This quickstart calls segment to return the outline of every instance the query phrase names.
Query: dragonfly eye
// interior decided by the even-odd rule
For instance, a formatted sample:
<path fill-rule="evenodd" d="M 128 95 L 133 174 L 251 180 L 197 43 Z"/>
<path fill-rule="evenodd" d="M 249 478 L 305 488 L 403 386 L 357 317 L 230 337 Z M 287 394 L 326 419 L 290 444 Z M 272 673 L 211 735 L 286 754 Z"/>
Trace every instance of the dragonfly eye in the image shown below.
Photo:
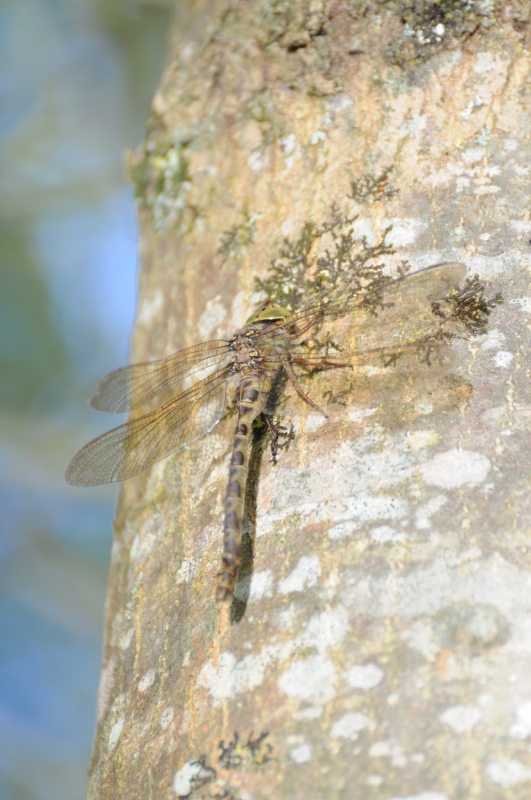
<path fill-rule="evenodd" d="M 283 319 L 289 316 L 291 312 L 280 306 L 272 306 L 270 307 L 263 308 L 251 315 L 246 321 L 246 325 L 259 321 L 264 322 L 271 322 L 277 320 Z"/>

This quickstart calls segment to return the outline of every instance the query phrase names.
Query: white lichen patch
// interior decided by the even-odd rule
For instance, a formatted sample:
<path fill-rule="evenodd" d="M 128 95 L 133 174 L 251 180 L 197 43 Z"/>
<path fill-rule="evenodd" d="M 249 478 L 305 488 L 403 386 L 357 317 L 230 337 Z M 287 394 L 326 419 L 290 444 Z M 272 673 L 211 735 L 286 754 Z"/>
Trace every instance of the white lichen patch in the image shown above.
<path fill-rule="evenodd" d="M 392 229 L 386 234 L 385 243 L 395 247 L 399 247 L 413 244 L 422 230 L 426 227 L 426 221 L 419 219 L 411 219 L 389 218 L 384 220 L 382 224 L 384 229 L 392 224 Z"/>
<path fill-rule="evenodd" d="M 97 714 L 99 722 L 103 719 L 107 711 L 114 687 L 115 681 L 115 672 L 118 661 L 117 657 L 113 653 L 101 673 L 98 691 Z"/>
<path fill-rule="evenodd" d="M 366 494 L 362 494 L 355 497 L 345 498 L 344 503 L 345 510 L 339 516 L 345 518 L 327 530 L 329 538 L 334 539 L 346 538 L 357 528 L 358 524 L 383 519 L 395 520 L 405 518 L 409 512 L 409 506 L 404 499 L 388 495 L 379 495 L 373 496 Z"/>
<path fill-rule="evenodd" d="M 501 350 L 494 355 L 493 360 L 496 367 L 504 369 L 508 368 L 511 364 L 514 359 L 514 354 L 509 351 Z"/>
<path fill-rule="evenodd" d="M 271 596 L 273 591 L 273 576 L 271 570 L 266 570 L 256 572 L 238 581 L 234 590 L 234 596 L 239 599 L 249 602 L 253 602 Z"/>
<path fill-rule="evenodd" d="M 433 661 L 440 649 L 440 643 L 436 640 L 432 627 L 427 623 L 421 620 L 416 620 L 406 632 L 401 636 L 408 644 L 408 646 L 420 653 L 429 661 Z"/>
<path fill-rule="evenodd" d="M 451 489 L 463 486 L 476 486 L 484 481 L 491 467 L 490 460 L 485 456 L 477 452 L 453 448 L 453 449 L 439 454 L 430 461 L 420 466 L 420 472 L 424 481 L 428 484 L 438 486 L 445 489 Z"/>
<path fill-rule="evenodd" d="M 147 555 L 148 555 L 152 547 L 155 537 L 148 535 L 146 535 L 142 532 L 138 532 L 134 538 L 130 548 L 130 556 L 132 561 L 137 561 L 143 559 Z"/>
<path fill-rule="evenodd" d="M 469 148 L 462 153 L 461 157 L 464 162 L 471 164 L 476 163 L 482 161 L 485 157 L 487 152 L 484 147 L 473 147 Z"/>
<path fill-rule="evenodd" d="M 351 687 L 358 689 L 369 690 L 375 687 L 381 682 L 385 675 L 384 671 L 375 664 L 370 663 L 363 665 L 356 665 L 352 667 L 344 673 L 344 677 Z"/>
<path fill-rule="evenodd" d="M 418 794 L 398 797 L 389 798 L 391 800 L 449 800 L 448 795 L 437 791 L 424 791 Z"/>
<path fill-rule="evenodd" d="M 322 653 L 327 649 L 336 647 L 343 641 L 348 629 L 348 618 L 346 610 L 342 607 L 338 607 L 329 611 L 320 612 L 312 616 L 307 625 L 302 635 L 295 640 L 296 645 L 302 645 L 308 647 L 313 647 Z"/>
<path fill-rule="evenodd" d="M 491 557 L 478 560 L 470 560 L 453 567 L 441 560 L 429 568 L 415 569 L 408 574 L 383 576 L 372 575 L 368 576 L 354 570 L 344 575 L 342 582 L 342 599 L 347 607 L 356 608 L 356 614 L 367 614 L 373 617 L 392 615 L 406 619 L 413 618 L 412 627 L 421 621 L 417 618 L 423 614 L 432 614 L 449 605 L 461 602 L 478 606 L 472 621 L 474 637 L 479 647 L 488 647 L 499 638 L 503 641 L 506 652 L 531 653 L 531 636 L 529 626 L 529 615 L 531 607 L 531 585 L 528 572 L 509 563 L 498 553 Z M 511 637 L 507 639 L 505 624 L 510 625 Z"/>
<path fill-rule="evenodd" d="M 447 501 L 447 498 L 443 495 L 438 495 L 424 504 L 416 511 L 415 516 L 416 518 L 415 525 L 417 529 L 427 529 L 431 527 L 431 523 L 430 519 L 432 515 L 438 512 Z"/>
<path fill-rule="evenodd" d="M 192 761 L 184 764 L 182 768 L 175 773 L 173 784 L 173 789 L 178 797 L 185 797 L 189 795 L 202 777 L 210 778 L 210 774 L 200 761 Z"/>
<path fill-rule="evenodd" d="M 205 308 L 198 321 L 196 327 L 198 332 L 199 340 L 206 340 L 217 330 L 229 312 L 221 300 L 221 296 L 219 295 L 207 302 Z"/>
<path fill-rule="evenodd" d="M 419 430 L 407 434 L 405 439 L 407 447 L 408 447 L 414 451 L 417 451 L 433 445 L 438 442 L 440 437 L 438 432 L 434 430 Z"/>
<path fill-rule="evenodd" d="M 328 534 L 329 538 L 333 540 L 338 540 L 346 538 L 352 535 L 358 528 L 358 524 L 352 520 L 344 522 L 340 522 L 328 529 Z"/>
<path fill-rule="evenodd" d="M 353 234 L 356 239 L 361 239 L 365 238 L 369 247 L 376 245 L 376 236 L 373 229 L 373 224 L 371 218 L 358 218 L 354 221 L 353 228 Z"/>
<path fill-rule="evenodd" d="M 531 233 L 531 221 L 513 219 L 509 221 L 509 226 L 517 233 L 525 235 L 526 234 Z"/>
<path fill-rule="evenodd" d="M 353 740 L 357 739 L 360 731 L 367 728 L 371 725 L 371 719 L 362 712 L 346 713 L 331 726 L 331 736 Z"/>
<path fill-rule="evenodd" d="M 294 718 L 302 720 L 310 720 L 319 718 L 323 712 L 323 706 L 309 706 L 302 709 L 294 714 Z"/>
<path fill-rule="evenodd" d="M 174 716 L 174 709 L 171 705 L 162 712 L 160 720 L 160 725 L 162 730 L 166 730 L 169 726 L 173 720 Z"/>
<path fill-rule="evenodd" d="M 496 350 L 505 340 L 505 335 L 501 331 L 493 330 L 487 333 L 483 339 L 480 346 L 482 350 Z"/>
<path fill-rule="evenodd" d="M 298 516 L 304 518 L 304 524 L 325 523 L 332 527 L 337 523 L 346 522 L 350 524 L 332 531 L 332 537 L 341 538 L 353 530 L 357 522 L 393 520 L 407 516 L 409 510 L 406 501 L 392 494 L 383 494 L 384 488 L 408 481 L 413 476 L 416 466 L 415 454 L 406 446 L 402 436 L 389 437 L 387 442 L 377 430 L 342 443 L 325 456 L 314 458 L 311 472 L 305 469 L 285 469 L 281 487 L 276 478 L 276 474 L 271 474 L 262 482 L 257 523 L 257 537 L 279 530 L 279 524 L 289 517 L 294 525 Z M 329 488 L 334 485 L 335 499 L 331 502 Z M 359 493 L 359 486 L 364 486 L 364 493 Z M 288 493 L 283 487 L 289 487 Z"/>
<path fill-rule="evenodd" d="M 131 643 L 134 633 L 134 629 L 130 628 L 120 637 L 119 644 L 120 649 L 124 651 L 128 649 Z"/>
<path fill-rule="evenodd" d="M 351 96 L 346 93 L 341 93 L 332 96 L 329 102 L 330 107 L 334 110 L 338 111 L 342 111 L 351 107 L 354 105 L 354 101 Z"/>
<path fill-rule="evenodd" d="M 297 514 L 301 517 L 305 517 L 318 509 L 318 503 L 302 503 L 299 505 L 291 505 L 277 513 L 259 515 L 257 521 L 257 538 L 268 534 L 275 530 L 278 530 L 278 527 L 285 519 L 293 514 Z"/>
<path fill-rule="evenodd" d="M 320 130 L 316 130 L 318 131 L 313 132 L 310 138 L 310 142 L 313 146 L 320 143 L 326 141 L 327 138 L 326 133 Z"/>
<path fill-rule="evenodd" d="M 298 764 L 306 763 L 310 761 L 312 756 L 312 750 L 311 746 L 307 743 L 302 743 L 302 744 L 293 749 L 290 753 L 291 760 Z"/>
<path fill-rule="evenodd" d="M 486 768 L 486 774 L 492 781 L 506 789 L 521 783 L 526 782 L 531 780 L 531 770 L 517 759 L 504 761 L 498 760 L 491 761 Z"/>
<path fill-rule="evenodd" d="M 304 660 L 296 660 L 290 666 L 280 677 L 278 681 L 279 689 L 288 696 L 302 700 L 310 700 L 315 703 L 324 704 L 333 699 L 335 695 L 336 672 L 332 661 L 324 655 L 319 654 Z"/>
<path fill-rule="evenodd" d="M 296 135 L 292 133 L 280 138 L 280 144 L 282 148 L 283 152 L 285 156 L 289 156 L 295 151 L 296 145 Z"/>
<path fill-rule="evenodd" d="M 368 417 L 372 416 L 379 410 L 379 406 L 375 406 L 377 407 L 367 409 L 363 408 L 350 410 L 346 415 L 349 420 L 353 422 L 361 422 Z"/>
<path fill-rule="evenodd" d="M 280 645 L 268 645 L 257 654 L 251 654 L 238 661 L 232 653 L 225 652 L 220 655 L 216 663 L 209 661 L 201 669 L 197 684 L 208 689 L 216 705 L 226 698 L 232 697 L 254 688 L 263 682 L 265 669 L 275 661 L 289 658 L 292 653 L 302 648 L 315 648 L 319 654 L 306 661 L 294 662 L 278 683 L 286 687 L 285 694 L 290 694 L 293 674 L 290 670 L 294 670 L 304 676 L 308 673 L 308 680 L 300 682 L 298 690 L 295 685 L 294 695 L 318 703 L 323 703 L 334 696 L 335 671 L 332 662 L 322 654 L 326 649 L 338 647 L 348 631 L 348 618 L 346 610 L 340 606 L 331 610 L 318 613 L 312 616 L 299 636 Z M 321 678 L 325 681 L 319 686 Z"/>
<path fill-rule="evenodd" d="M 514 298 L 509 301 L 509 305 L 514 305 L 518 307 L 520 311 L 527 314 L 531 313 L 531 297 L 528 296 L 524 296 L 519 298 Z"/>
<path fill-rule="evenodd" d="M 262 150 L 257 152 L 250 155 L 248 159 L 248 163 L 253 171 L 259 171 L 265 168 L 269 160 L 268 153 Z"/>
<path fill-rule="evenodd" d="M 149 326 L 152 322 L 161 316 L 164 298 L 162 292 L 158 291 L 150 298 L 146 298 L 141 304 L 138 316 L 138 323 L 141 325 Z"/>
<path fill-rule="evenodd" d="M 402 749 L 398 743 L 391 739 L 387 739 L 372 743 L 369 752 L 369 756 L 372 758 L 396 758 L 402 755 Z"/>
<path fill-rule="evenodd" d="M 375 528 L 371 531 L 371 538 L 380 544 L 385 544 L 395 542 L 402 542 L 407 539 L 406 535 L 387 525 L 383 525 Z"/>
<path fill-rule="evenodd" d="M 214 701 L 215 705 L 226 699 L 251 689 L 261 684 L 264 678 L 265 669 L 279 653 L 279 648 L 273 646 L 265 647 L 259 654 L 246 656 L 239 662 L 232 653 L 224 652 L 219 657 L 217 667 L 210 661 L 203 666 L 198 678 L 198 684 L 208 689 Z"/>
<path fill-rule="evenodd" d="M 471 731 L 481 719 L 481 710 L 475 706 L 459 705 L 448 707 L 438 718 L 445 724 L 452 728 L 456 733 L 461 734 Z"/>
<path fill-rule="evenodd" d="M 474 547 L 458 553 L 446 559 L 446 563 L 450 566 L 458 566 L 468 561 L 472 561 L 481 558 L 482 554 L 481 548 Z"/>
<path fill-rule="evenodd" d="M 138 684 L 138 692 L 142 694 L 148 691 L 153 684 L 156 676 L 156 669 L 149 669 L 144 675 L 141 679 Z"/>
<path fill-rule="evenodd" d="M 398 704 L 400 700 L 400 694 L 396 692 L 388 695 L 386 699 L 388 705 L 393 706 Z"/>
<path fill-rule="evenodd" d="M 198 572 L 200 561 L 199 557 L 192 556 L 192 557 L 183 560 L 181 566 L 177 572 L 175 578 L 175 582 L 178 584 L 183 583 L 187 583 L 194 579 Z"/>
<path fill-rule="evenodd" d="M 293 430 L 296 435 L 313 433 L 324 425 L 327 420 L 322 414 L 314 413 L 308 413 L 303 416 L 294 414 L 289 418 L 293 426 Z"/>
<path fill-rule="evenodd" d="M 110 733 L 108 743 L 108 749 L 111 750 L 115 747 L 122 732 L 124 724 L 124 718 L 122 715 L 112 727 Z"/>
<path fill-rule="evenodd" d="M 517 717 L 515 722 L 510 726 L 509 731 L 510 736 L 517 739 L 527 739 L 531 734 L 531 702 L 527 702 L 522 704 L 517 710 Z"/>
<path fill-rule="evenodd" d="M 303 556 L 294 569 L 278 586 L 277 591 L 281 594 L 287 594 L 296 592 L 300 592 L 307 588 L 314 586 L 318 583 L 321 573 L 321 568 L 319 560 L 317 556 Z"/>

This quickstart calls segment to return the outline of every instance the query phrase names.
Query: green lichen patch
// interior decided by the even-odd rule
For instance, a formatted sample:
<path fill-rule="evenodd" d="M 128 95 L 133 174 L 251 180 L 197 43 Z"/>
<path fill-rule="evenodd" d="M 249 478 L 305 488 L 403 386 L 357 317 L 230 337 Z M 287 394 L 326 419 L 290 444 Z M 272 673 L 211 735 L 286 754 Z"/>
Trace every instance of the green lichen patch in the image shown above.
<path fill-rule="evenodd" d="M 367 203 L 371 204 L 375 202 L 390 199 L 399 193 L 399 189 L 392 186 L 389 182 L 389 176 L 392 171 L 393 167 L 388 167 L 379 175 L 365 175 L 358 179 L 353 179 L 350 183 L 351 193 L 346 196 L 360 204 Z"/>
<path fill-rule="evenodd" d="M 465 330 L 472 336 L 486 335 L 489 317 L 493 309 L 504 302 L 500 291 L 489 298 L 486 294 L 487 287 L 477 274 L 465 280 L 463 287 L 455 290 L 439 301 L 432 304 L 432 312 L 442 321 L 434 338 L 441 340 L 449 339 L 455 337 L 459 329 Z"/>
<path fill-rule="evenodd" d="M 240 800 L 241 796 L 238 789 L 239 779 L 238 773 L 261 770 L 274 760 L 272 746 L 267 740 L 270 735 L 266 731 L 253 738 L 253 733 L 243 740 L 236 731 L 233 738 L 226 744 L 223 740 L 219 742 L 217 754 L 210 760 L 204 754 L 195 761 L 187 762 L 177 775 L 174 786 L 178 797 L 202 800 Z"/>
<path fill-rule="evenodd" d="M 384 241 L 390 228 L 385 230 L 376 245 L 369 245 L 366 238 L 357 236 L 353 228 L 354 218 L 347 218 L 334 208 L 329 222 L 318 224 L 307 220 L 297 239 L 284 238 L 279 246 L 279 254 L 271 263 L 268 277 L 256 280 L 256 288 L 267 295 L 268 300 L 291 311 L 299 311 L 323 302 L 343 301 L 349 307 L 353 300 L 385 285 L 395 277 L 384 274 L 386 264 L 383 257 L 394 254 L 395 249 Z M 500 292 L 489 296 L 486 284 L 475 275 L 465 280 L 462 287 L 454 289 L 440 300 L 432 304 L 433 324 L 426 333 L 425 340 L 448 341 L 455 337 L 464 338 L 486 334 L 490 313 L 504 301 Z M 408 260 L 403 260 L 397 270 L 399 278 L 405 276 L 411 269 Z M 374 293 L 374 302 L 379 303 L 379 293 Z"/>
<path fill-rule="evenodd" d="M 259 215 L 245 212 L 244 213 L 242 222 L 223 231 L 218 239 L 217 254 L 220 256 L 223 264 L 229 257 L 237 255 L 242 249 L 250 247 L 253 243 L 256 232 L 256 226 Z"/>
<path fill-rule="evenodd" d="M 129 157 L 129 171 L 134 186 L 137 203 L 152 212 L 155 229 L 160 231 L 168 222 L 176 220 L 182 213 L 187 204 L 186 196 L 191 186 L 189 171 L 189 162 L 185 155 L 186 144 L 169 142 L 160 140 L 155 143 L 148 140 L 141 152 Z"/>
<path fill-rule="evenodd" d="M 487 28 L 493 25 L 495 20 L 496 0 L 482 0 L 476 3 L 471 0 L 411 0 L 398 3 L 398 14 L 403 27 L 402 34 L 388 43 L 385 52 L 385 57 L 388 62 L 404 68 L 413 66 L 429 59 L 437 50 L 448 46 L 452 39 L 463 40 L 469 37 L 480 27 Z"/>
<path fill-rule="evenodd" d="M 325 298 L 333 300 L 339 297 L 353 298 L 362 290 L 372 289 L 390 279 L 383 276 L 385 264 L 378 259 L 395 252 L 393 247 L 384 243 L 387 229 L 377 244 L 370 246 L 365 237 L 356 236 L 352 226 L 355 218 L 347 218 L 333 207 L 330 222 L 317 224 L 310 220 L 304 224 L 298 239 L 284 238 L 279 246 L 279 255 L 271 262 L 268 278 L 256 280 L 256 288 L 267 295 L 269 300 L 290 310 L 296 310 L 320 302 Z"/>
<path fill-rule="evenodd" d="M 273 2 L 259 3 L 259 8 L 262 25 L 262 32 L 261 41 L 265 47 L 277 42 L 290 52 L 306 47 L 315 36 L 323 35 L 325 28 L 325 3 L 321 0 L 305 0 L 301 2 L 294 0 L 273 0 Z"/>

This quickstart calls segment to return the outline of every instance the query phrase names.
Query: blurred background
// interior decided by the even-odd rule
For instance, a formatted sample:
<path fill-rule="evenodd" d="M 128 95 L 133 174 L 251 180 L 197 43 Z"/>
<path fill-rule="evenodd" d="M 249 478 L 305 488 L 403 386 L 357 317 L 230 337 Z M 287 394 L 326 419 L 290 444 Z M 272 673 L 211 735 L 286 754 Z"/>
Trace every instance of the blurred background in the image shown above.
<path fill-rule="evenodd" d="M 123 420 L 91 412 L 86 402 L 102 374 L 127 362 L 128 340 L 134 316 L 137 266 L 137 236 L 133 195 L 124 169 L 123 150 L 140 143 L 152 96 L 165 63 L 173 0 L 0 0 L 0 713 L 0 800 L 80 800 L 85 797 L 85 782 L 95 721 L 106 577 L 118 487 L 83 489 L 67 486 L 62 475 L 71 455 L 89 439 Z"/>

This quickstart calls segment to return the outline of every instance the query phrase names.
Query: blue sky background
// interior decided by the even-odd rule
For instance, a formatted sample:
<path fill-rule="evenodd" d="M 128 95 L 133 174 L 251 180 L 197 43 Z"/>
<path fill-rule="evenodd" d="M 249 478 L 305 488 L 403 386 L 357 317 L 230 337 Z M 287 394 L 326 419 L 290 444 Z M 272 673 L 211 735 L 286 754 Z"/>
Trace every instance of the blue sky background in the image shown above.
<path fill-rule="evenodd" d="M 122 420 L 91 412 L 86 402 L 100 376 L 127 361 L 128 341 L 134 315 L 137 265 L 137 234 L 132 190 L 125 175 L 123 149 L 140 143 L 151 97 L 163 67 L 172 0 L 0 0 L 0 505 L 0 799 L 5 800 L 81 800 L 85 795 L 86 774 L 94 726 L 106 578 L 117 486 L 82 490 L 68 486 L 62 477 L 68 460 L 83 443 Z"/>

